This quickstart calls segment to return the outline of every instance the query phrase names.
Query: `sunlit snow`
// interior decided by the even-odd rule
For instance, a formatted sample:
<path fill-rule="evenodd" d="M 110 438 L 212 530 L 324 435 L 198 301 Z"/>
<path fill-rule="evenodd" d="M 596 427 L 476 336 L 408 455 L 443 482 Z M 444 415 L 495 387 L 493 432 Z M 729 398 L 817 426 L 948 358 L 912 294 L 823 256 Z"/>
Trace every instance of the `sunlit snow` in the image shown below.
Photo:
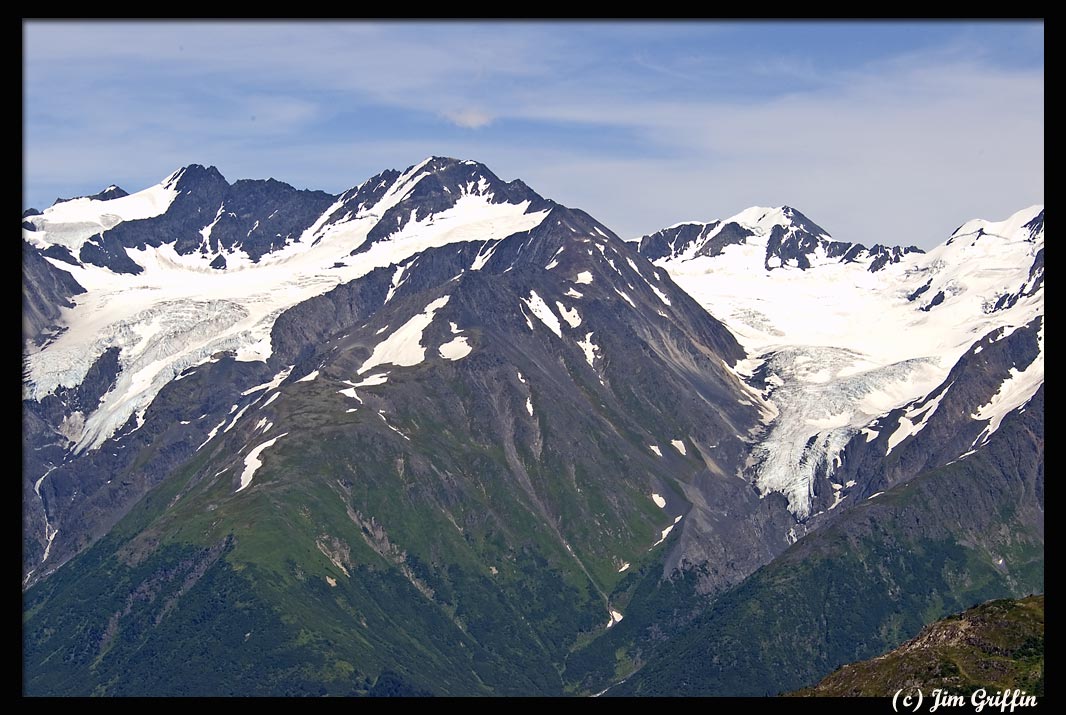
<path fill-rule="evenodd" d="M 562 337 L 561 327 L 558 319 L 541 297 L 535 291 L 531 289 L 529 299 L 522 299 L 524 304 L 529 308 L 538 319 L 559 337 Z"/>
<path fill-rule="evenodd" d="M 295 241 L 253 263 L 240 251 L 227 255 L 227 270 L 215 270 L 208 265 L 214 256 L 176 254 L 171 244 L 126 251 L 145 270 L 139 274 L 117 274 L 94 265 L 74 266 L 48 258 L 89 291 L 75 298 L 76 307 L 63 310 L 63 321 L 69 328 L 44 348 L 26 356 L 25 397 L 38 400 L 62 387 L 79 385 L 91 365 L 108 347 L 119 347 L 120 375 L 97 409 L 87 418 L 75 451 L 98 447 L 134 414 L 142 414 L 161 388 L 178 374 L 220 352 L 230 351 L 242 360 L 264 360 L 271 354 L 270 331 L 277 317 L 288 308 L 383 266 L 397 265 L 425 249 L 460 242 L 497 240 L 538 226 L 548 211 L 524 213 L 530 204 L 491 203 L 490 197 L 468 194 L 459 197 L 454 207 L 415 222 L 353 257 L 350 252 L 362 244 L 383 213 L 407 196 L 425 175 L 424 162 L 398 178 L 376 205 L 363 207 L 356 215 L 329 223 L 343 203 L 343 196 Z M 29 220 L 38 230 L 22 233 L 35 246 L 61 245 L 77 249 L 85 239 L 122 221 L 159 215 L 170 205 L 178 174 L 143 192 L 105 202 L 82 200 L 62 203 Z M 345 266 L 331 269 L 340 260 Z"/>
<path fill-rule="evenodd" d="M 449 296 L 445 295 L 429 303 L 423 311 L 415 315 L 388 337 L 376 346 L 367 361 L 357 371 L 360 375 L 379 365 L 386 364 L 401 366 L 412 366 L 421 363 L 425 358 L 425 347 L 421 345 L 423 331 L 430 325 L 437 311 L 447 304 Z"/>
<path fill-rule="evenodd" d="M 581 325 L 582 321 L 581 317 L 576 308 L 568 309 L 560 302 L 556 301 L 556 305 L 562 318 L 573 328 L 577 328 Z"/>
<path fill-rule="evenodd" d="M 589 365 L 594 367 L 594 361 L 597 356 L 596 354 L 599 350 L 599 347 L 593 343 L 591 339 L 594 333 L 592 332 L 588 332 L 583 340 L 577 342 L 578 345 L 583 351 L 585 358 Z"/>
<path fill-rule="evenodd" d="M 776 491 L 787 495 L 791 512 L 802 518 L 808 517 L 819 463 L 828 465 L 828 474 L 840 463 L 840 449 L 859 431 L 871 442 L 884 427 L 870 428 L 872 421 L 894 409 L 913 403 L 923 409 L 890 426 L 894 446 L 925 424 L 938 404 L 925 398 L 944 381 L 953 366 L 975 341 L 996 328 L 1015 329 L 1043 313 L 1043 290 L 1022 297 L 1009 309 L 991 310 L 1000 296 L 1031 286 L 1029 269 L 1043 244 L 1042 234 L 1034 239 L 1023 227 L 1043 208 L 1035 205 L 997 223 L 982 221 L 965 223 L 949 240 L 925 254 L 912 253 L 874 273 L 868 270 L 872 257 L 862 252 L 855 262 L 841 262 L 818 249 L 811 257 L 812 269 L 804 270 L 787 266 L 765 271 L 766 243 L 774 226 L 792 227 L 782 210 L 754 207 L 724 221 L 679 255 L 656 261 L 679 285 L 734 333 L 755 365 L 767 360 L 771 407 L 777 415 L 764 415 L 770 430 L 755 449 L 755 481 L 761 492 Z M 994 431 L 1003 415 L 1028 401 L 1043 379 L 1042 343 L 1038 361 L 1001 388 L 1000 396 L 976 412 Z M 731 221 L 755 233 L 743 243 L 725 246 L 718 256 L 694 256 L 700 247 Z M 940 304 L 922 311 L 940 291 L 945 295 Z M 907 299 L 927 283 L 925 292 L 913 300 Z M 900 244 L 911 242 L 906 232 L 900 232 Z"/>
<path fill-rule="evenodd" d="M 240 486 L 235 490 L 238 492 L 244 489 L 251 484 L 254 474 L 262 464 L 260 457 L 263 451 L 272 446 L 281 438 L 289 433 L 283 433 L 253 448 L 245 458 L 244 463 L 244 467 L 240 479 Z"/>
<path fill-rule="evenodd" d="M 439 352 L 442 357 L 454 361 L 466 357 L 472 350 L 465 336 L 459 336 L 439 346 Z"/>

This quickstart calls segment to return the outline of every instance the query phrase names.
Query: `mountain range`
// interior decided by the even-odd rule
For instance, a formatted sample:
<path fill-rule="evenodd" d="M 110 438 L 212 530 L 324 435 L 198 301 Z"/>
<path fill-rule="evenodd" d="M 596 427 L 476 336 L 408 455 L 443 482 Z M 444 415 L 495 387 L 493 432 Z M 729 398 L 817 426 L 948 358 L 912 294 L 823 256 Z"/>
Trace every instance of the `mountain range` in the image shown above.
<path fill-rule="evenodd" d="M 24 690 L 31 694 L 773 694 L 811 684 L 834 668 L 897 646 L 930 621 L 984 599 L 1043 591 L 1043 207 L 1028 208 L 1001 222 L 969 221 L 932 250 L 838 242 L 794 208 L 751 208 L 723 221 L 680 224 L 628 242 L 581 210 L 565 207 L 474 162 L 433 156 L 403 171 L 387 170 L 338 195 L 299 190 L 272 179 L 229 182 L 213 167 L 189 166 L 132 195 L 117 187 L 23 214 L 23 478 Z"/>

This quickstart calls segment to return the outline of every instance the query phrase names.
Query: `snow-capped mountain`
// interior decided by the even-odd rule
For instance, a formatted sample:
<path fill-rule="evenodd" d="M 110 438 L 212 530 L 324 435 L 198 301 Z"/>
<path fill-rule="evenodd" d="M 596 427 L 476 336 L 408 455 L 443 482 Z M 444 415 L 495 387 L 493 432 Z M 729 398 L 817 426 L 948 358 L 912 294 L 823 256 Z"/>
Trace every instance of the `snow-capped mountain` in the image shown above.
<path fill-rule="evenodd" d="M 997 477 L 998 493 L 1015 494 L 1028 551 L 1004 563 L 998 541 L 980 542 L 981 582 L 1022 587 L 1035 582 L 1042 559 L 1042 440 L 1043 324 L 1043 211 L 1036 206 L 1001 223 L 969 222 L 933 252 L 839 242 L 793 208 L 750 209 L 722 222 L 677 225 L 634 243 L 623 241 L 600 221 L 499 178 L 478 162 L 432 157 L 403 171 L 387 170 L 338 195 L 299 190 L 273 180 L 226 181 L 216 169 L 192 165 L 133 195 L 115 187 L 23 215 L 23 486 L 26 692 L 59 694 L 326 693 L 556 694 L 601 692 L 678 637 L 709 604 L 755 581 L 755 596 L 773 603 L 778 573 L 801 574 L 788 603 L 832 608 L 804 579 L 825 582 L 810 535 L 863 533 L 871 512 L 896 520 L 894 495 L 958 459 L 974 480 L 1017 444 L 1026 467 Z M 940 532 L 908 530 L 936 545 L 970 527 L 962 516 Z M 885 589 L 853 573 L 853 599 Z M 725 641 L 750 654 L 751 623 Z M 986 508 L 981 531 L 1008 524 Z M 948 585 L 935 593 L 966 598 Z"/>
<path fill-rule="evenodd" d="M 523 187 L 510 187 L 474 163 L 453 165 L 445 177 L 435 175 L 442 159 L 429 159 L 403 173 L 389 171 L 335 198 L 320 192 L 300 192 L 275 181 L 226 183 L 217 170 L 194 165 L 176 172 L 154 187 L 114 200 L 79 199 L 58 204 L 26 220 L 35 230 L 24 230 L 23 238 L 90 292 L 63 319 L 69 329 L 27 358 L 26 396 L 35 400 L 79 384 L 92 364 L 110 347 L 120 348 L 120 368 L 115 386 L 92 414 L 85 414 L 75 442 L 75 451 L 98 447 L 134 414 L 140 419 L 160 388 L 187 368 L 228 349 L 240 360 L 263 360 L 271 354 L 270 331 L 277 316 L 287 308 L 382 266 L 394 265 L 427 248 L 471 239 L 492 240 L 535 227 L 547 214 L 547 202 Z M 445 195 L 426 205 L 417 198 L 435 190 Z M 424 214 L 405 207 L 417 202 Z M 440 180 L 453 179 L 454 191 Z"/>
<path fill-rule="evenodd" d="M 145 191 L 106 201 L 87 198 L 65 202 L 25 219 L 29 258 L 85 293 L 56 292 L 57 330 L 31 341 L 25 363 L 26 434 L 34 447 L 26 464 L 26 511 L 40 527 L 28 531 L 28 572 L 63 561 L 105 531 L 143 492 L 185 461 L 226 441 L 228 458 L 301 430 L 272 415 L 286 393 L 332 382 L 336 413 L 348 421 L 373 394 L 404 395 L 399 376 L 427 363 L 447 372 L 481 361 L 507 347 L 524 346 L 524 357 L 506 351 L 494 359 L 517 368 L 492 380 L 524 393 L 518 409 L 499 418 L 524 434 L 523 422 L 570 424 L 578 414 L 611 414 L 608 422 L 572 428 L 573 434 L 606 434 L 603 448 L 583 447 L 583 457 L 549 439 L 547 426 L 534 429 L 535 452 L 558 450 L 564 464 L 609 449 L 639 463 L 641 500 L 660 494 L 652 523 L 670 517 L 644 549 L 663 540 L 682 516 L 681 503 L 694 505 L 675 563 L 725 552 L 737 531 L 754 530 L 745 540 L 775 544 L 752 549 L 712 579 L 720 585 L 739 579 L 785 543 L 788 522 L 762 528 L 777 512 L 734 483 L 685 485 L 698 465 L 724 475 L 737 470 L 768 407 L 731 369 L 743 355 L 730 333 L 600 222 L 542 198 L 518 181 L 505 183 L 476 162 L 431 158 L 402 172 L 386 171 L 337 197 L 324 197 L 267 182 L 225 183 L 216 170 L 190 166 Z M 256 243 L 253 228 L 281 210 L 248 194 L 268 190 L 301 216 L 265 243 Z M 559 518 L 517 460 L 507 463 L 547 523 Z M 720 518 L 714 507 L 724 498 L 758 514 L 740 525 Z M 638 556 L 625 548 L 608 555 L 615 571 Z M 675 473 L 680 459 L 685 477 L 672 487 L 652 475 Z M 480 423 L 465 428 L 478 441 L 494 431 Z M 635 508 L 619 492 L 607 512 Z M 516 435 L 498 434 L 505 455 Z M 389 420 L 391 434 L 415 438 Z M 382 420 L 396 406 L 378 402 Z M 561 528 L 558 539 L 579 547 Z M 241 427 L 257 414 L 252 433 Z"/>
<path fill-rule="evenodd" d="M 1023 406 L 1043 381 L 1043 207 L 1034 205 L 1000 222 L 969 221 L 931 252 L 838 242 L 793 208 L 751 208 L 723 221 L 679 225 L 639 239 L 639 250 L 664 269 L 709 312 L 724 321 L 749 352 L 740 368 L 778 410 L 767 435 L 754 450 L 751 472 L 760 491 L 786 494 L 791 512 L 805 520 L 844 501 L 871 495 L 882 482 L 848 468 L 849 444 L 859 435 L 868 443 L 881 434 L 881 459 L 924 430 L 951 386 L 945 382 L 953 368 L 983 340 L 998 340 L 1020 329 L 1032 337 L 1033 351 L 1021 362 L 1008 361 L 1004 371 L 983 388 L 967 418 L 981 424 L 981 440 L 994 431 L 1007 411 Z M 974 445 L 968 444 L 948 456 L 936 450 L 942 459 L 958 458 Z"/>

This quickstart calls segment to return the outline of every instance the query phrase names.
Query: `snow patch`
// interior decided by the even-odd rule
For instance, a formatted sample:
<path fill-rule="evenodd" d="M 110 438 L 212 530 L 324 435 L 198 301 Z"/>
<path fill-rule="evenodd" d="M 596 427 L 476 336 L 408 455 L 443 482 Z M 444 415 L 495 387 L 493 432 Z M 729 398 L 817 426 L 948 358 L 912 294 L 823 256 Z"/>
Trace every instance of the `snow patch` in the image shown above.
<path fill-rule="evenodd" d="M 562 337 L 560 324 L 558 319 L 548 306 L 534 290 L 531 289 L 529 299 L 523 299 L 523 303 L 527 306 L 540 321 L 559 337 Z"/>
<path fill-rule="evenodd" d="M 472 347 L 469 345 L 465 336 L 459 336 L 450 341 L 441 345 L 439 351 L 441 357 L 454 361 L 466 357 L 472 351 Z"/>
<path fill-rule="evenodd" d="M 649 282 L 647 284 L 660 300 L 662 302 L 667 306 L 671 306 L 672 304 L 668 297 L 660 290 Z"/>
<path fill-rule="evenodd" d="M 473 271 L 481 270 L 491 258 L 500 242 L 496 242 L 486 241 L 480 248 L 470 268 Z"/>
<path fill-rule="evenodd" d="M 362 405 L 362 400 L 357 394 L 354 387 L 350 387 L 337 391 L 341 394 L 356 400 Z"/>
<path fill-rule="evenodd" d="M 356 373 L 361 375 L 376 366 L 384 364 L 390 364 L 398 366 L 411 366 L 419 364 L 425 359 L 425 349 L 421 344 L 423 332 L 431 323 L 436 313 L 448 303 L 449 296 L 445 295 L 429 303 L 422 312 L 414 316 L 387 338 L 376 346 L 371 355 Z"/>
<path fill-rule="evenodd" d="M 652 493 L 651 497 L 654 503 L 660 508 L 666 508 L 666 500 L 660 495 L 656 493 Z"/>
<path fill-rule="evenodd" d="M 680 454 L 686 455 L 686 448 L 684 442 L 680 440 L 671 440 L 671 443 Z"/>
<path fill-rule="evenodd" d="M 680 515 L 674 523 L 662 530 L 660 539 L 653 544 L 651 548 L 653 548 L 658 545 L 662 543 L 667 537 L 670 533 L 678 521 L 680 520 Z"/>
<path fill-rule="evenodd" d="M 241 418 L 251 405 L 247 405 L 241 409 L 232 420 L 228 426 L 222 431 L 227 434 L 235 425 L 240 418 Z"/>
<path fill-rule="evenodd" d="M 199 445 L 195 451 L 198 451 L 209 442 L 214 438 L 220 428 L 225 424 L 226 420 L 224 418 L 222 422 L 221 422 L 210 431 L 207 437 L 204 442 Z"/>
<path fill-rule="evenodd" d="M 366 387 L 384 384 L 388 381 L 389 372 L 384 372 L 382 373 L 376 373 L 368 376 L 356 383 L 345 381 L 345 383 L 353 387 Z"/>
<path fill-rule="evenodd" d="M 581 271 L 577 276 L 574 282 L 581 284 L 591 284 L 593 281 L 593 276 L 591 272 L 587 271 Z"/>
<path fill-rule="evenodd" d="M 320 370 L 316 369 L 299 379 L 295 382 L 306 382 L 313 381 L 317 378 Z"/>
<path fill-rule="evenodd" d="M 660 457 L 662 457 L 662 453 L 660 447 L 656 445 L 648 445 L 649 449 L 654 452 L 654 453 Z"/>
<path fill-rule="evenodd" d="M 568 310 L 562 303 L 557 301 L 556 304 L 560 314 L 567 323 L 573 328 L 580 326 L 582 320 L 580 315 L 576 308 Z"/>
<path fill-rule="evenodd" d="M 601 349 L 590 340 L 594 333 L 592 332 L 588 332 L 583 341 L 577 341 L 577 345 L 582 349 L 586 360 L 590 366 L 594 367 L 594 359 L 599 356 L 596 353 Z"/>
<path fill-rule="evenodd" d="M 398 434 L 406 440 L 410 441 L 410 437 L 409 437 L 400 430 L 394 426 L 390 424 L 385 416 L 384 411 L 378 410 L 379 415 L 387 427 Z"/>
<path fill-rule="evenodd" d="M 268 391 L 279 387 L 284 380 L 289 376 L 294 366 L 290 365 L 278 373 L 268 382 L 248 389 L 242 392 L 242 396 L 246 396 L 262 390 Z"/>
<path fill-rule="evenodd" d="M 908 437 L 918 433 L 927 425 L 929 419 L 936 411 L 943 397 L 954 383 L 952 382 L 947 386 L 934 398 L 926 401 L 907 411 L 899 418 L 898 427 L 889 437 L 886 455 L 891 453 L 898 445 Z"/>
<path fill-rule="evenodd" d="M 280 439 L 289 433 L 285 432 L 253 448 L 245 458 L 244 463 L 244 467 L 240 479 L 240 485 L 235 492 L 241 491 L 251 484 L 254 474 L 262 464 L 260 457 L 264 451 L 275 444 Z"/>

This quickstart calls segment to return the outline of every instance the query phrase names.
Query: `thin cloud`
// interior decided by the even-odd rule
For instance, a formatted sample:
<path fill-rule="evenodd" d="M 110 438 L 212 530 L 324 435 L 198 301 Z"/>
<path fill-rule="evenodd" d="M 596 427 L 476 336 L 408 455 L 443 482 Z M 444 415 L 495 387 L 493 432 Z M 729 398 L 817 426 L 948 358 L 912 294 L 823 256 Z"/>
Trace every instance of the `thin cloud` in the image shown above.
<path fill-rule="evenodd" d="M 458 126 L 466 128 L 476 129 L 487 126 L 493 121 L 493 117 L 482 110 L 471 108 L 461 110 L 444 112 L 443 115 Z"/>

